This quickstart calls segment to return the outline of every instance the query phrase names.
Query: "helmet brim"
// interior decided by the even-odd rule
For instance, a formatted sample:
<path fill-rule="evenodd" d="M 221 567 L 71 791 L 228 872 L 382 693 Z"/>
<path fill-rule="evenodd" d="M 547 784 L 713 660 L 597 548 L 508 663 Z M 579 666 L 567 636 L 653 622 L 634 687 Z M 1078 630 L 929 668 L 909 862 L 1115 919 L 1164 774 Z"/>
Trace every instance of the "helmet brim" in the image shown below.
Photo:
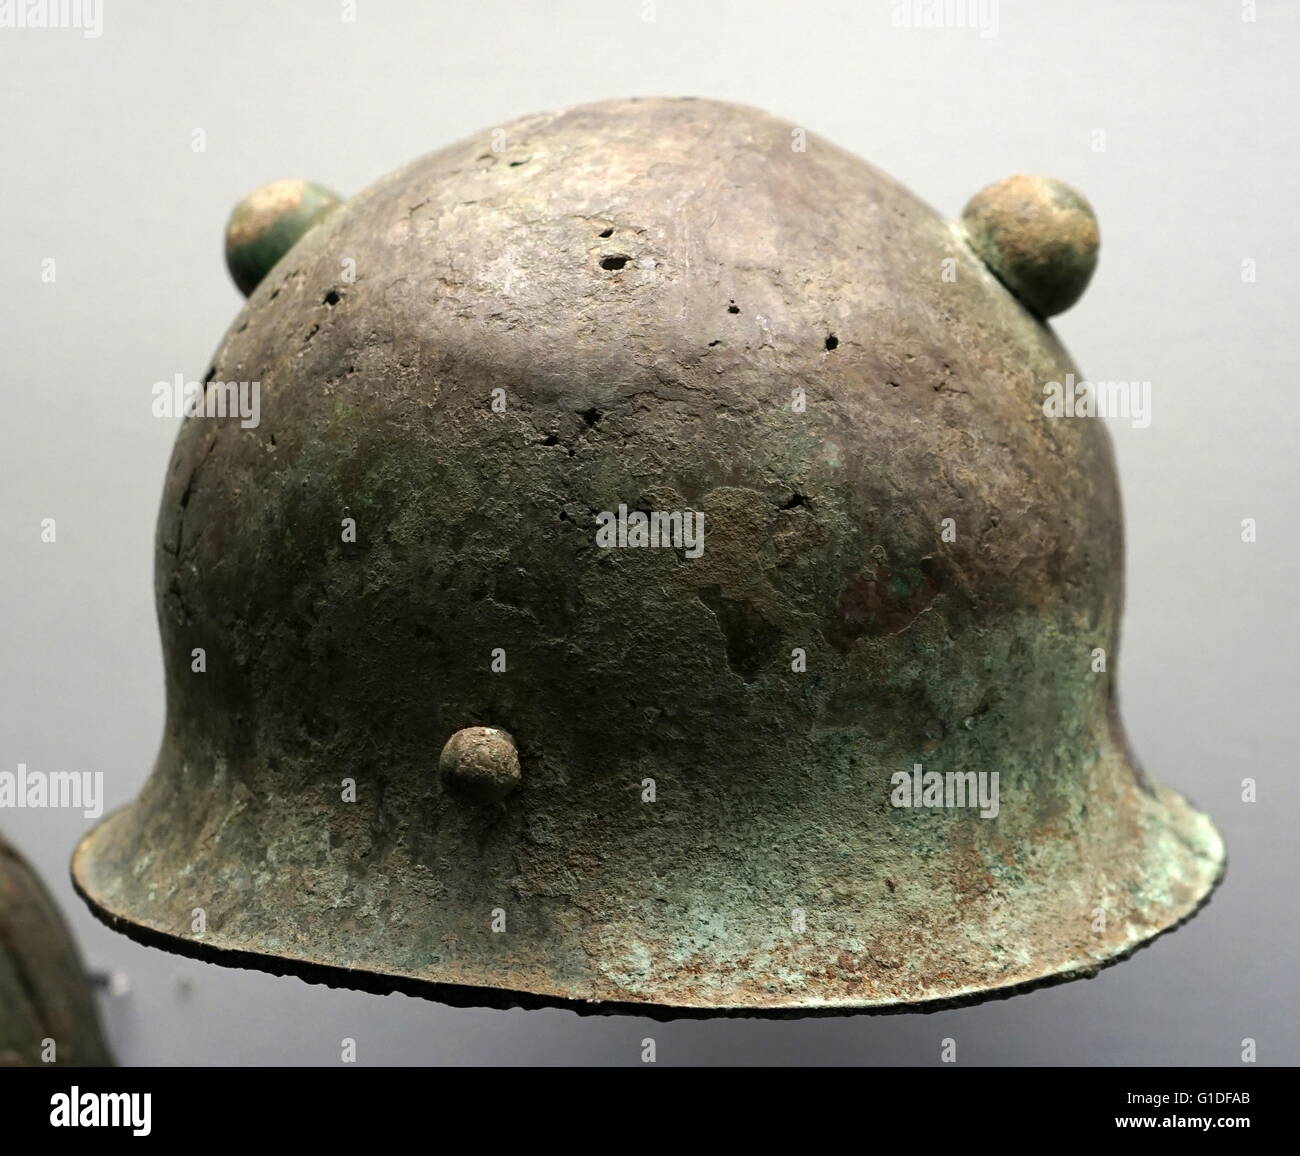
<path fill-rule="evenodd" d="M 1099 824 L 1097 838 L 1061 845 L 1038 861 L 1031 876 L 974 896 L 942 872 L 934 876 L 928 924 L 858 951 L 851 933 L 802 932 L 803 943 L 756 960 L 756 940 L 742 932 L 719 945 L 711 966 L 671 967 L 671 978 L 657 972 L 655 959 L 682 959 L 683 944 L 666 944 L 662 927 L 650 928 L 638 943 L 635 925 L 606 929 L 611 959 L 586 959 L 577 968 L 565 936 L 541 937 L 515 954 L 498 950 L 505 938 L 488 931 L 483 903 L 442 918 L 438 935 L 357 935 L 356 918 L 338 899 L 308 886 L 297 893 L 291 914 L 275 909 L 284 902 L 282 889 L 253 884 L 236 896 L 209 885 L 222 871 L 211 859 L 197 866 L 209 898 L 204 930 L 187 935 L 177 927 L 193 913 L 186 900 L 162 892 L 156 872 L 126 866 L 155 861 L 148 853 L 138 858 L 140 830 L 129 806 L 109 816 L 83 838 L 72 859 L 73 886 L 101 921 L 138 942 L 206 962 L 297 977 L 311 983 L 381 994 L 399 992 L 459 1007 L 568 1009 L 581 1014 L 628 1014 L 660 1019 L 730 1016 L 772 1018 L 935 1011 L 998 999 L 1096 974 L 1188 920 L 1206 904 L 1226 871 L 1225 845 L 1209 819 L 1171 790 L 1136 784 L 1120 809 Z M 612 977 L 626 975 L 629 956 L 650 960 L 642 981 L 621 986 Z M 411 940 L 418 940 L 430 963 L 412 967 Z M 864 908 L 848 897 L 839 914 Z M 229 877 L 253 877 L 231 862 Z M 547 919 L 553 928 L 566 922 L 552 910 Z M 628 895 L 630 909 L 644 898 Z"/>

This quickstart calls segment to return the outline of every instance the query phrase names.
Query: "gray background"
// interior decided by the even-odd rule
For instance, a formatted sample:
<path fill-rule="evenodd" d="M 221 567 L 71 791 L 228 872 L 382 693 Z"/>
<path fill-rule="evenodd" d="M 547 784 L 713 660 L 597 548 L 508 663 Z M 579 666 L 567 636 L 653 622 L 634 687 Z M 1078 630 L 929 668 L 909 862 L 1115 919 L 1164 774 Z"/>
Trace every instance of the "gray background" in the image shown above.
<path fill-rule="evenodd" d="M 341 1037 L 357 1039 L 360 1063 L 636 1063 L 644 1036 L 657 1039 L 659 1063 L 936 1063 L 942 1038 L 957 1039 L 959 1063 L 1238 1064 L 1242 1038 L 1257 1039 L 1260 1063 L 1295 1063 L 1300 1055 L 1296 914 L 1297 492 L 1297 66 L 1300 4 L 1260 0 L 1256 23 L 1243 22 L 1239 0 L 1091 3 L 1001 0 L 995 37 L 967 28 L 894 28 L 889 0 L 850 4 L 717 2 L 645 0 L 445 5 L 358 0 L 356 23 L 343 22 L 339 2 L 105 3 L 103 34 L 0 29 L 3 395 L 0 437 L 0 767 L 104 772 L 109 808 L 133 798 L 150 767 L 163 718 L 162 676 L 152 603 L 152 532 L 175 423 L 150 417 L 151 384 L 179 373 L 199 379 L 241 300 L 222 267 L 223 220 L 239 195 L 272 178 L 302 175 L 353 192 L 409 158 L 528 112 L 614 96 L 694 93 L 764 107 L 867 157 L 949 216 L 980 186 L 1015 171 L 1047 172 L 1078 185 L 1096 206 L 1105 243 L 1096 281 L 1056 327 L 1090 378 L 1152 381 L 1154 423 L 1143 431 L 1112 421 L 1127 512 L 1129 581 L 1121 685 L 1131 735 L 1148 768 L 1213 814 L 1229 842 L 1229 877 L 1207 910 L 1185 928 L 1096 979 L 955 1013 L 832 1020 L 661 1024 L 551 1012 L 454 1010 L 402 996 L 374 997 L 196 963 L 138 946 L 98 925 L 71 893 L 66 860 L 87 823 L 78 812 L 0 811 L 0 824 L 52 884 L 93 967 L 121 969 L 132 990 L 103 1004 L 115 1046 L 125 1063 L 337 1063 Z M 39 542 L 40 520 L 57 517 L 58 543 Z M 1259 803 L 1241 802 L 1242 778 L 1258 780 Z M 1240 541 L 1243 517 L 1257 518 L 1259 541 Z M 57 282 L 40 281 L 44 258 L 57 260 Z M 207 132 L 207 152 L 191 151 L 193 129 Z M 1257 261 L 1257 282 L 1241 280 L 1245 258 Z"/>

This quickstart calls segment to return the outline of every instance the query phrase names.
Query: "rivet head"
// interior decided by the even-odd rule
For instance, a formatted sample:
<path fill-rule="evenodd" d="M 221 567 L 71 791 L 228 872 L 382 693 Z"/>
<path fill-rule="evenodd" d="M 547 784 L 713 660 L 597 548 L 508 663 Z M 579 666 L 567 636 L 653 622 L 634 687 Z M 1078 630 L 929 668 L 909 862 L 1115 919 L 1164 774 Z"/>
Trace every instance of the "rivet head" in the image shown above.
<path fill-rule="evenodd" d="M 985 188 L 971 198 L 962 213 L 961 225 L 969 245 L 996 277 L 1035 315 L 1043 319 L 1065 311 L 1078 300 L 1089 283 L 1098 261 L 1099 229 L 1093 210 L 1081 194 L 1057 179 L 1016 174 Z"/>
<path fill-rule="evenodd" d="M 321 185 L 298 179 L 276 181 L 261 187 L 242 199 L 235 207 L 226 226 L 225 247 L 227 266 L 237 286 L 247 297 L 270 270 L 306 232 L 341 204 L 341 198 Z"/>
<path fill-rule="evenodd" d="M 453 790 L 477 802 L 488 803 L 503 800 L 518 786 L 522 778 L 517 749 L 511 736 L 503 730 L 486 727 L 470 727 L 455 732 L 443 747 L 439 762 L 440 772 Z"/>

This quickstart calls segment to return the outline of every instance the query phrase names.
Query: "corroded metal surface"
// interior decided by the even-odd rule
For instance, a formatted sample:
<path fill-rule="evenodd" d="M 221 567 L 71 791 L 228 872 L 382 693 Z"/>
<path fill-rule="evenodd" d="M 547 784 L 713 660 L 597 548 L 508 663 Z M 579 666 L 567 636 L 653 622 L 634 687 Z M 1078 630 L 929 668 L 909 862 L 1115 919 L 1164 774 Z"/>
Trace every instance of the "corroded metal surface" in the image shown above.
<path fill-rule="evenodd" d="M 37 1066 L 51 1062 L 67 1066 L 103 1066 L 113 1063 L 100 1026 L 91 988 L 84 972 L 74 942 L 54 902 L 30 866 L 4 838 L 0 836 L 0 1066 Z"/>
<path fill-rule="evenodd" d="M 1065 311 L 1080 298 L 1095 271 L 1100 243 L 1098 224 L 1092 209 L 1083 196 L 1061 181 L 1017 174 L 985 188 L 971 198 L 962 213 L 961 225 L 972 248 L 996 276 L 1038 317 L 1049 317 Z"/>
<path fill-rule="evenodd" d="M 942 1005 L 1093 972 L 1194 912 L 1222 872 L 1223 847 L 1210 822 L 1129 759 L 1114 699 L 1114 656 L 1122 596 L 1121 516 L 1109 440 L 1097 421 L 1045 418 L 1040 388 L 1075 369 L 1060 345 L 926 205 L 857 158 L 755 110 L 703 101 L 640 100 L 530 117 L 421 159 L 353 198 L 311 230 L 255 290 L 214 357 L 214 379 L 262 382 L 262 420 L 187 419 L 169 469 L 157 534 L 157 598 L 168 676 L 168 722 L 155 770 L 136 804 L 104 821 L 78 848 L 73 875 L 93 909 L 137 938 L 212 959 L 374 990 L 398 988 L 456 1002 L 767 1014 Z M 440 752 L 456 732 L 481 725 L 509 733 L 522 778 L 501 802 L 475 802 L 439 774 Z M 891 775 L 926 770 L 1000 773 L 1000 814 L 891 806 Z M 627 509 L 705 513 L 705 550 L 600 548 L 599 514 Z M 1090 669 L 1094 648 L 1108 651 L 1109 674 Z"/>
<path fill-rule="evenodd" d="M 272 182 L 253 191 L 236 205 L 226 225 L 225 253 L 228 270 L 239 289 L 247 296 L 305 233 L 339 205 L 340 200 L 336 194 L 318 184 L 296 179 Z"/>
<path fill-rule="evenodd" d="M 470 727 L 452 734 L 441 754 L 439 764 L 452 790 L 458 790 L 471 799 L 485 803 L 500 802 L 516 789 L 522 777 L 517 750 L 510 736 L 498 729 L 486 727 Z"/>

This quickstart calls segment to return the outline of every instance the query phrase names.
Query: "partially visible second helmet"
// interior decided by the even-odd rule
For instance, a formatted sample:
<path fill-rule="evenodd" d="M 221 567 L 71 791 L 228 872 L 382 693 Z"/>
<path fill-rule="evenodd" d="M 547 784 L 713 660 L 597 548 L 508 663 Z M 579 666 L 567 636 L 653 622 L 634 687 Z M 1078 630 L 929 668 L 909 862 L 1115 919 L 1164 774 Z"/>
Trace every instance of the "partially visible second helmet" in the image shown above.
<path fill-rule="evenodd" d="M 36 1066 L 44 1063 L 77 1066 L 107 1066 L 113 1062 L 102 1032 L 92 993 L 74 942 L 54 902 L 31 867 L 5 839 L 0 836 L 0 1066 Z"/>

